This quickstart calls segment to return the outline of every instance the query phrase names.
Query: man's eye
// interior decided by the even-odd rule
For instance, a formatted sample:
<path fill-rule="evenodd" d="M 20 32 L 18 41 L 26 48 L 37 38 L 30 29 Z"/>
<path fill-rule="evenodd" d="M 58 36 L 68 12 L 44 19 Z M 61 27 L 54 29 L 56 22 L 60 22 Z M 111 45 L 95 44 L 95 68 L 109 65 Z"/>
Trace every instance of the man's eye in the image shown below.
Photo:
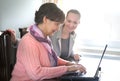
<path fill-rule="evenodd" d="M 77 22 L 74 22 L 74 24 L 77 24 Z"/>
<path fill-rule="evenodd" d="M 72 21 L 68 20 L 66 20 L 70 23 Z"/>

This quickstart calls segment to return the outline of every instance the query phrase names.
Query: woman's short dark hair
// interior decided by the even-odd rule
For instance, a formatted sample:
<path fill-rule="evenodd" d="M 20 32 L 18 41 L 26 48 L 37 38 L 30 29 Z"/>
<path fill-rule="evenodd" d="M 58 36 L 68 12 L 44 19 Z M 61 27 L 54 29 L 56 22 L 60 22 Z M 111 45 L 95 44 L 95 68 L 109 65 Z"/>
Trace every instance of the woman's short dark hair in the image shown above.
<path fill-rule="evenodd" d="M 38 24 L 43 23 L 43 17 L 45 16 L 49 19 L 53 21 L 59 22 L 63 23 L 65 18 L 65 15 L 61 9 L 57 7 L 57 5 L 53 3 L 46 3 L 42 5 L 41 6 L 37 12 L 36 10 L 35 17 L 35 23 Z"/>
<path fill-rule="evenodd" d="M 67 16 L 65 17 L 67 17 L 69 13 L 79 14 L 78 15 L 80 20 L 81 15 L 79 11 L 75 9 L 72 9 L 67 12 Z"/>

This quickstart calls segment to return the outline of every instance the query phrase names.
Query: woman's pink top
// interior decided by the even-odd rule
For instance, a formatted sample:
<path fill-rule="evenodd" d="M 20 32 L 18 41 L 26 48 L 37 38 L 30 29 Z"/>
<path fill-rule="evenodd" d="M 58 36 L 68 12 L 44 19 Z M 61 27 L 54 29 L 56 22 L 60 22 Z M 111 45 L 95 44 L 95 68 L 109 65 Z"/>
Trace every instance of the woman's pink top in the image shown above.
<path fill-rule="evenodd" d="M 12 77 L 10 81 L 40 81 L 44 79 L 48 79 L 61 76 L 63 74 L 67 71 L 67 67 L 65 66 L 63 65 L 65 65 L 67 61 L 63 60 L 58 57 L 58 66 L 56 67 L 52 67 L 49 59 L 47 50 L 46 49 L 43 45 L 43 44 L 39 42 L 29 33 L 27 33 L 22 39 L 19 44 L 17 52 L 17 60 L 12 73 Z"/>

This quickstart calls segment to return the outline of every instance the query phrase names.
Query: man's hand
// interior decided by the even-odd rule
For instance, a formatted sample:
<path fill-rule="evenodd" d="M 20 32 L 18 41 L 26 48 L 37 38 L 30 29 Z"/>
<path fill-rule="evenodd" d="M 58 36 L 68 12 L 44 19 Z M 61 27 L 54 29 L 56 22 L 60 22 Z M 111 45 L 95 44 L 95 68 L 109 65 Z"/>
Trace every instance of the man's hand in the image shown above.
<path fill-rule="evenodd" d="M 74 54 L 74 56 L 75 62 L 79 62 L 81 59 L 80 60 L 80 55 L 78 54 Z"/>

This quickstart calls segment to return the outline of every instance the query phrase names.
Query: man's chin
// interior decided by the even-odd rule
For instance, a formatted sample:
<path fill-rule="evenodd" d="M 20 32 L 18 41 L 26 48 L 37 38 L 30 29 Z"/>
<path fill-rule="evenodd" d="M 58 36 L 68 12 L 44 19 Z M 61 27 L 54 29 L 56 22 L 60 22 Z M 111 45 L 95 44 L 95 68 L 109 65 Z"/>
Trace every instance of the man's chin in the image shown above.
<path fill-rule="evenodd" d="M 53 36 L 53 34 L 48 35 L 51 36 Z"/>
<path fill-rule="evenodd" d="M 54 34 L 55 33 L 52 33 L 48 36 L 53 36 Z"/>

